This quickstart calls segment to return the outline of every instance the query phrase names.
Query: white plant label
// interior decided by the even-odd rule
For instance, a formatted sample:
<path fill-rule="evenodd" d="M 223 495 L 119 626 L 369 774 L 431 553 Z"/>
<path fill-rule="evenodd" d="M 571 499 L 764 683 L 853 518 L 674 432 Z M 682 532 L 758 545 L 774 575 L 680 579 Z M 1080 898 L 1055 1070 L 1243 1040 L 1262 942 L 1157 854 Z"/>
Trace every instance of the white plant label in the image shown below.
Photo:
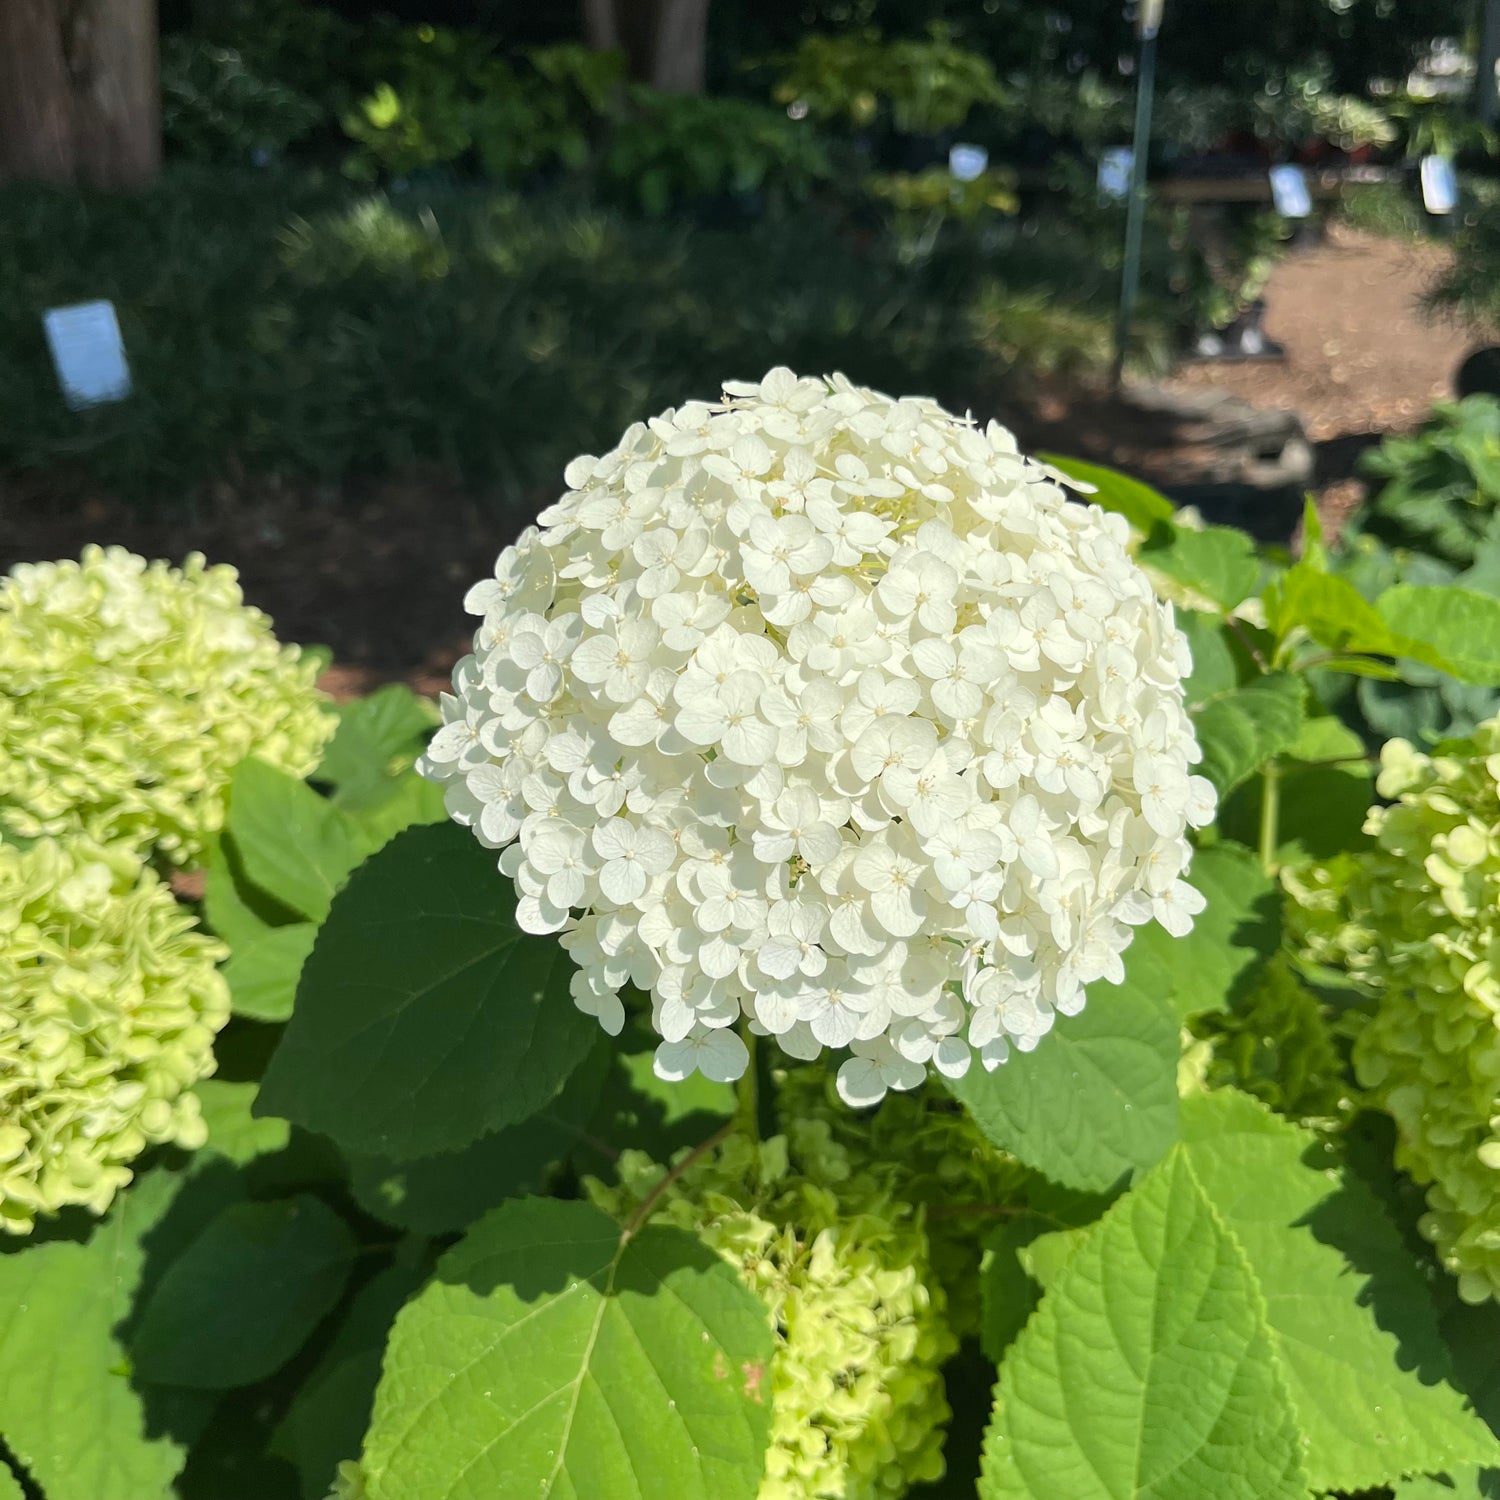
<path fill-rule="evenodd" d="M 1098 166 L 1097 183 L 1100 199 L 1119 201 L 1128 198 L 1133 167 L 1133 149 L 1126 147 L 1107 148 L 1102 154 Z"/>
<path fill-rule="evenodd" d="M 954 179 L 960 182 L 971 182 L 983 175 L 988 165 L 988 150 L 984 147 L 971 144 L 959 143 L 952 146 L 949 153 L 949 170 Z"/>
<path fill-rule="evenodd" d="M 1420 166 L 1420 180 L 1424 205 L 1428 213 L 1435 216 L 1442 216 L 1454 212 L 1459 202 L 1458 182 L 1452 160 L 1445 156 L 1434 154 L 1423 157 Z"/>
<path fill-rule="evenodd" d="M 1285 164 L 1272 167 L 1269 174 L 1273 199 L 1277 212 L 1287 218 L 1300 219 L 1309 217 L 1312 211 L 1312 202 L 1305 173 L 1300 166 Z"/>
<path fill-rule="evenodd" d="M 43 322 L 58 381 L 69 408 L 76 409 L 127 399 L 131 392 L 131 379 L 115 308 L 111 301 L 102 300 L 46 310 Z"/>

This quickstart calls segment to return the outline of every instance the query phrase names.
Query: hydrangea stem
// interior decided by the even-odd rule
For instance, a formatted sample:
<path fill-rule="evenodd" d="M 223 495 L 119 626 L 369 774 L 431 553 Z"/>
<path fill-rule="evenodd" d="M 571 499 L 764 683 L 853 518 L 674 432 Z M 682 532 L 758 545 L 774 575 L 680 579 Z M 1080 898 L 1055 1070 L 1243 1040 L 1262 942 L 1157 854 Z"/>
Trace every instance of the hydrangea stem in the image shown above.
<path fill-rule="evenodd" d="M 1278 843 L 1280 766 L 1273 760 L 1267 763 L 1263 771 L 1263 780 L 1259 837 L 1259 852 L 1266 875 L 1274 876 L 1278 869 L 1276 854 Z"/>

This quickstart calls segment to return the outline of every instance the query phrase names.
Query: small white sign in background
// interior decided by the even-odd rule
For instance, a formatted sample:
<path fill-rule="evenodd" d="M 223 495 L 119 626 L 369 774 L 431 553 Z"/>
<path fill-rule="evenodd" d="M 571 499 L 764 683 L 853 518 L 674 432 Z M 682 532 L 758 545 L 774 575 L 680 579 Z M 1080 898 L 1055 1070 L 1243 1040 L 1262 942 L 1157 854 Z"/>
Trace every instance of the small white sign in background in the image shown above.
<path fill-rule="evenodd" d="M 1433 154 L 1423 158 L 1420 164 L 1420 180 L 1424 204 L 1428 213 L 1435 216 L 1447 215 L 1455 211 L 1459 201 L 1458 183 L 1452 160 L 1445 156 Z"/>
<path fill-rule="evenodd" d="M 112 302 L 103 300 L 49 309 L 44 313 L 44 327 L 58 379 L 69 408 L 76 409 L 123 400 L 131 394 L 131 380 L 116 312 Z"/>
<path fill-rule="evenodd" d="M 1297 219 L 1308 218 L 1312 211 L 1312 203 L 1305 173 L 1300 166 L 1285 164 L 1272 167 L 1269 174 L 1275 208 L 1283 217 Z"/>
<path fill-rule="evenodd" d="M 985 147 L 969 144 L 960 143 L 952 146 L 949 155 L 949 172 L 958 182 L 971 182 L 983 175 L 988 165 L 988 152 Z"/>
<path fill-rule="evenodd" d="M 1102 199 L 1119 201 L 1128 197 L 1133 166 L 1133 150 L 1127 147 L 1115 147 L 1104 150 L 1098 163 L 1097 183 L 1098 193 Z"/>

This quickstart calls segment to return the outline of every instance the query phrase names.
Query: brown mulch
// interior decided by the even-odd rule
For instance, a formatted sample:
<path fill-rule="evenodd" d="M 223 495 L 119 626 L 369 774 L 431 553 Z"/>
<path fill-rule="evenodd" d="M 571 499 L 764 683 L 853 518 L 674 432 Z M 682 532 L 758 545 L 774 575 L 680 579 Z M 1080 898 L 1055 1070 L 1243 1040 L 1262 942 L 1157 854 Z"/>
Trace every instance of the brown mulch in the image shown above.
<path fill-rule="evenodd" d="M 441 686 L 451 663 L 466 647 L 471 626 L 460 605 L 467 584 L 484 573 L 516 528 L 449 480 L 412 474 L 377 482 L 350 481 L 344 489 L 272 483 L 216 487 L 186 515 L 144 514 L 101 500 L 63 507 L 41 487 L 0 482 L 0 572 L 19 561 L 76 555 L 86 542 L 121 543 L 145 555 L 178 558 L 191 549 L 238 566 L 248 600 L 269 612 L 283 638 L 327 645 L 338 662 L 326 684 L 343 697 L 394 678 L 431 693 Z M 1348 513 L 1364 493 L 1355 467 L 1359 453 L 1386 432 L 1414 428 L 1432 401 L 1450 393 L 1453 372 L 1468 348 L 1489 338 L 1424 317 L 1419 305 L 1448 252 L 1438 245 L 1399 243 L 1336 228 L 1324 244 L 1292 254 L 1277 268 L 1267 292 L 1266 333 L 1287 346 L 1284 363 L 1183 366 L 1167 385 L 1178 390 L 1222 389 L 1256 406 L 1294 409 L 1316 448 L 1316 485 L 1329 525 Z M 1100 392 L 1045 393 L 1025 406 L 994 412 L 1015 429 L 1024 446 L 1064 452 L 1113 464 L 1162 485 L 1183 482 L 1201 469 L 1202 455 L 1189 451 L 1171 422 Z"/>

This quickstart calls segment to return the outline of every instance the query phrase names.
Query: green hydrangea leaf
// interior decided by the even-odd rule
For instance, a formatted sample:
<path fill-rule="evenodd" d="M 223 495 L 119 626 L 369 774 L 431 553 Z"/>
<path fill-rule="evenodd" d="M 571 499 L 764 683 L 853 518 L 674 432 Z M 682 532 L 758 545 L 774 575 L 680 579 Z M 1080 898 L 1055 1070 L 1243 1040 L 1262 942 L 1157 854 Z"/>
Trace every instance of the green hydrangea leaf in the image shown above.
<path fill-rule="evenodd" d="M 18 1479 L 12 1469 L 6 1464 L 0 1462 L 0 1500 L 26 1500 L 24 1492 Z"/>
<path fill-rule="evenodd" d="M 397 833 L 410 826 L 442 822 L 448 817 L 441 786 L 410 772 L 390 784 L 385 796 L 377 801 L 349 809 L 353 835 L 364 856 L 381 848 Z"/>
<path fill-rule="evenodd" d="M 1238 529 L 1211 526 L 1198 530 L 1185 527 L 1161 527 L 1139 551 L 1139 561 L 1173 578 L 1227 610 L 1232 610 L 1255 591 L 1260 577 L 1261 565 L 1253 539 Z"/>
<path fill-rule="evenodd" d="M 268 930 L 300 920 L 297 912 L 258 889 L 245 876 L 242 864 L 231 841 L 222 832 L 210 839 L 205 846 L 203 860 L 205 879 L 203 913 L 208 926 L 234 950 L 248 946 L 260 940 Z"/>
<path fill-rule="evenodd" d="M 1063 1269 L 1002 1362 L 979 1488 L 980 1500 L 1204 1500 L 1306 1500 L 1298 1435 L 1266 1330 L 1262 1301 L 1244 1254 L 1220 1222 L 1180 1148 L 1113 1206 Z"/>
<path fill-rule="evenodd" d="M 342 1294 L 357 1246 L 344 1221 L 317 1198 L 304 1194 L 281 1201 L 235 1204 L 221 1212 L 166 1270 L 141 1309 L 130 1346 L 140 1376 L 154 1383 L 217 1390 L 249 1385 L 271 1374 L 295 1354 Z"/>
<path fill-rule="evenodd" d="M 1192 670 L 1184 685 L 1189 709 L 1195 710 L 1214 697 L 1238 687 L 1241 680 L 1241 664 L 1224 623 L 1219 617 L 1190 610 L 1177 610 L 1176 623 L 1188 641 L 1193 663 Z"/>
<path fill-rule="evenodd" d="M 317 923 L 326 916 L 335 894 L 362 853 L 345 813 L 305 783 L 252 757 L 240 763 L 231 781 L 227 829 L 248 881 L 307 919 Z"/>
<path fill-rule="evenodd" d="M 333 786 L 335 801 L 348 808 L 368 807 L 389 796 L 391 781 L 411 769 L 440 717 L 435 705 L 400 684 L 389 684 L 340 708 L 338 725 L 313 779 Z"/>
<path fill-rule="evenodd" d="M 1128 974 L 1123 986 L 1092 985 L 1087 1005 L 1077 1016 L 1059 1018 L 1032 1053 L 1015 1052 L 992 1073 L 975 1064 L 964 1077 L 947 1083 L 990 1141 L 1058 1183 L 1086 1190 L 1108 1189 L 1123 1174 L 1152 1164 L 1168 1149 L 1176 1135 L 1177 1100 L 1175 1074 L 1179 1045 L 1178 1026 L 1159 998 L 1133 984 Z"/>
<path fill-rule="evenodd" d="M 1431 1293 L 1377 1202 L 1361 1184 L 1339 1180 L 1302 1162 L 1315 1138 L 1231 1089 L 1183 1100 L 1183 1148 L 1204 1191 L 1241 1248 L 1260 1285 L 1275 1355 L 1306 1442 L 1305 1463 L 1314 1490 L 1357 1490 L 1380 1485 L 1407 1473 L 1444 1471 L 1456 1463 L 1500 1460 L 1500 1446 L 1446 1380 Z M 1350 1246 L 1359 1275 L 1336 1246 Z"/>
<path fill-rule="evenodd" d="M 144 1272 L 148 1240 L 170 1207 L 182 1180 L 159 1170 L 142 1177 L 121 1197 L 84 1243 L 63 1240 L 43 1241 L 0 1257 L 0 1438 L 49 1500 L 164 1500 L 183 1462 L 184 1450 L 152 1421 L 115 1330 L 129 1312 Z"/>
<path fill-rule="evenodd" d="M 1071 477 L 1092 486 L 1095 493 L 1078 496 L 1080 500 L 1123 515 L 1134 529 L 1148 534 L 1158 522 L 1171 522 L 1176 509 L 1168 498 L 1144 483 L 1112 468 L 1050 453 L 1039 453 L 1038 458 Z"/>
<path fill-rule="evenodd" d="M 253 1019 L 271 1022 L 283 1021 L 292 1013 L 299 976 L 317 936 L 317 925 L 311 922 L 295 922 L 280 926 L 266 928 L 252 941 L 231 949 L 231 955 L 223 970 L 235 1012 Z"/>
<path fill-rule="evenodd" d="M 362 1209 L 385 1223 L 420 1234 L 435 1235 L 463 1229 L 504 1200 L 543 1192 L 551 1168 L 568 1156 L 580 1138 L 595 1107 L 612 1059 L 609 1047 L 599 1046 L 568 1080 L 559 1094 L 530 1119 L 487 1135 L 461 1150 L 397 1162 L 380 1157 L 356 1156 L 350 1159 L 350 1188 Z"/>
<path fill-rule="evenodd" d="M 398 1315 L 388 1346 L 362 1462 L 369 1500 L 492 1500 L 500 1494 L 599 1500 L 662 1496 L 678 1500 L 754 1500 L 760 1486 L 769 1431 L 772 1334 L 764 1306 L 721 1258 L 684 1230 L 650 1226 L 631 1236 L 599 1210 L 582 1202 L 529 1199 L 502 1204 L 443 1258 L 432 1281 Z"/>
<path fill-rule="evenodd" d="M 269 1449 L 296 1467 L 304 1500 L 325 1500 L 338 1465 L 359 1452 L 369 1420 L 388 1334 L 398 1311 L 426 1280 L 431 1269 L 430 1258 L 402 1247 L 396 1263 L 381 1270 L 354 1295 L 327 1350 L 302 1383 L 273 1435 Z"/>
<path fill-rule="evenodd" d="M 1463 681 L 1488 686 L 1500 685 L 1500 598 L 1461 587 L 1400 584 L 1384 592 L 1375 603 L 1380 618 L 1394 634 L 1427 646 L 1430 655 L 1416 658 L 1440 666 Z"/>
<path fill-rule="evenodd" d="M 1391 631 L 1371 604 L 1346 579 L 1300 564 L 1288 570 L 1281 580 L 1267 591 L 1267 622 L 1278 639 L 1284 639 L 1295 629 L 1302 629 L 1320 644 L 1334 651 L 1390 656 L 1401 655 L 1402 640 Z"/>
<path fill-rule="evenodd" d="M 1270 759 L 1287 751 L 1296 741 L 1303 724 L 1303 682 L 1293 674 L 1276 672 L 1262 676 L 1242 686 L 1209 698 L 1192 714 L 1203 756 L 1200 770 L 1214 785 L 1221 797 L 1258 770 Z"/>
<path fill-rule="evenodd" d="M 235 1082 L 212 1078 L 195 1086 L 209 1138 L 204 1150 L 224 1157 L 240 1167 L 260 1157 L 274 1154 L 286 1148 L 290 1140 L 291 1132 L 287 1122 L 273 1118 L 256 1118 L 251 1110 L 259 1087 L 255 1082 Z"/>
<path fill-rule="evenodd" d="M 303 971 L 294 1014 L 266 1072 L 257 1108 L 332 1137 L 346 1152 L 404 1159 L 459 1149 L 487 1134 L 528 1118 L 547 1103 L 596 1041 L 598 1025 L 576 1009 L 568 990 L 572 961 L 556 940 L 524 934 L 514 923 L 514 887 L 495 869 L 495 857 L 462 828 L 449 823 L 405 830 L 356 872 L 325 923 Z"/>
<path fill-rule="evenodd" d="M 1225 842 L 1197 851 L 1185 879 L 1205 896 L 1206 908 L 1194 917 L 1192 931 L 1179 939 L 1154 923 L 1138 929 L 1125 956 L 1127 981 L 1137 989 L 1166 1001 L 1179 1023 L 1205 1010 L 1222 1008 L 1232 994 L 1247 983 L 1281 944 L 1281 893 L 1252 852 L 1238 845 Z M 1113 992 L 1101 986 L 1098 990 L 1105 999 Z"/>

